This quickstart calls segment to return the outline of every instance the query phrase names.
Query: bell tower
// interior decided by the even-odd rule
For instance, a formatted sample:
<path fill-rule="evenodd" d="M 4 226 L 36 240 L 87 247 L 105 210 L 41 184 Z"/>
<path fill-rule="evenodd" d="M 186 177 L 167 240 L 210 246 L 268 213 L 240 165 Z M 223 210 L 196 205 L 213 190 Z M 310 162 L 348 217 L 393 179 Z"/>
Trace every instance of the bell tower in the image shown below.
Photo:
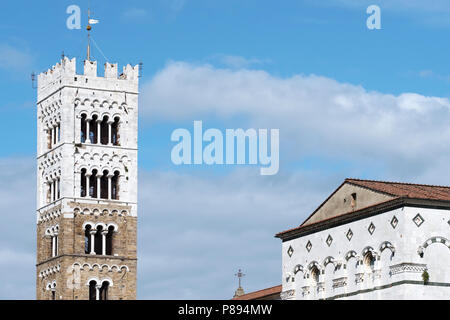
<path fill-rule="evenodd" d="M 118 76 L 118 64 L 105 63 L 103 76 L 97 75 L 97 61 L 84 60 L 84 69 L 81 74 L 76 72 L 76 60 L 63 57 L 62 61 L 38 76 L 37 105 L 37 248 L 36 293 L 37 299 L 103 300 L 136 299 L 137 248 L 136 244 L 137 222 L 137 162 L 138 94 L 139 66 L 126 65 Z"/>

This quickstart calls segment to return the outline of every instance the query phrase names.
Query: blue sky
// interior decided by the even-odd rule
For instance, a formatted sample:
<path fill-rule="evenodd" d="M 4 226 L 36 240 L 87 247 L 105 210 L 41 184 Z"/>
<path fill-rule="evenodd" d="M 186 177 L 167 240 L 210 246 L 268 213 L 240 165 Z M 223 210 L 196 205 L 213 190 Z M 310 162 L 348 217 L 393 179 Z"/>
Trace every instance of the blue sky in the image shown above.
<path fill-rule="evenodd" d="M 141 83 L 139 147 L 140 186 L 139 275 L 139 298 L 229 298 L 235 289 L 234 271 L 242 267 L 247 275 L 243 283 L 247 291 L 279 284 L 281 280 L 280 242 L 272 235 L 298 224 L 347 176 L 355 177 L 448 184 L 449 143 L 450 75 L 448 56 L 450 49 L 450 5 L 443 1 L 428 2 L 412 0 L 368 1 L 343 0 L 263 1 L 160 0 L 146 1 L 92 1 L 92 16 L 101 22 L 94 27 L 93 37 L 109 60 L 120 64 L 144 62 L 144 72 Z M 31 88 L 30 73 L 44 71 L 60 59 L 62 52 L 80 62 L 86 57 L 86 30 L 68 30 L 66 8 L 71 4 L 80 5 L 85 25 L 88 1 L 17 1 L 4 2 L 0 16 L 0 113 L 4 138 L 0 150 L 0 207 L 10 225 L 26 225 L 23 238 L 5 231 L 0 240 L 1 247 L 11 249 L 0 251 L 0 269 L 17 270 L 0 292 L 0 298 L 34 298 L 34 164 L 36 138 L 35 91 Z M 261 177 L 257 167 L 176 167 L 170 163 L 171 131 L 180 127 L 191 129 L 194 120 L 202 120 L 205 128 L 280 128 L 280 173 L 271 177 Z M 381 7 L 381 30 L 368 30 L 366 9 L 372 3 Z M 101 66 L 106 60 L 94 46 L 93 55 Z M 14 297 L 9 289 L 20 283 L 22 290 Z M 168 231 L 175 234 L 170 240 L 161 240 Z M 13 200 L 22 202 L 18 211 Z M 19 272 L 29 273 L 28 277 L 19 277 Z"/>

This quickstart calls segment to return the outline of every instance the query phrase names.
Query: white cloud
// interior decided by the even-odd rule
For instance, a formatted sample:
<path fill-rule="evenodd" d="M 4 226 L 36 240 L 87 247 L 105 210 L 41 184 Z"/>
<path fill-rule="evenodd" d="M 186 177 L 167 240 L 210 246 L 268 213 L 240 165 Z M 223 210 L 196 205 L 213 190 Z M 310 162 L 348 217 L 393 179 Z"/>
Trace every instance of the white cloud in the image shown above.
<path fill-rule="evenodd" d="M 139 219 L 139 256 L 140 298 L 159 299 L 230 299 L 238 285 L 234 273 L 242 267 L 247 275 L 244 281 L 244 288 L 249 291 L 280 284 L 280 240 L 273 237 L 275 233 L 300 223 L 330 188 L 329 185 L 323 189 L 324 181 L 314 174 L 301 172 L 288 176 L 262 177 L 246 170 L 238 171 L 226 176 L 204 177 L 166 172 L 143 173 L 140 177 L 141 209 Z"/>
<path fill-rule="evenodd" d="M 143 87 L 141 111 L 146 121 L 184 121 L 203 120 L 204 126 L 208 123 L 205 119 L 212 117 L 224 120 L 231 129 L 234 124 L 225 120 L 241 116 L 248 119 L 248 127 L 265 128 L 280 128 L 280 155 L 285 161 L 299 159 L 303 156 L 312 155 L 364 163 L 366 167 L 375 163 L 387 167 L 384 176 L 415 180 L 420 174 L 434 166 L 437 161 L 450 160 L 448 150 L 450 143 L 450 128 L 446 120 L 450 114 L 450 101 L 446 98 L 430 97 L 412 93 L 405 93 L 398 96 L 367 90 L 360 86 L 338 82 L 329 78 L 313 75 L 297 75 L 287 78 L 276 77 L 264 71 L 219 69 L 209 65 L 196 65 L 180 62 L 173 62 L 168 65 Z"/>
<path fill-rule="evenodd" d="M 30 158 L 0 158 L 0 211 L 2 215 L 2 222 L 0 226 L 0 284 L 0 299 L 34 299 L 35 295 L 35 232 L 36 222 L 35 213 L 35 179 L 34 160 Z"/>
<path fill-rule="evenodd" d="M 251 58 L 246 58 L 241 56 L 231 55 L 219 54 L 213 55 L 210 59 L 224 65 L 225 66 L 230 68 L 235 69 L 249 68 L 253 66 L 260 66 L 262 65 L 270 62 L 271 61 L 267 59 Z"/>

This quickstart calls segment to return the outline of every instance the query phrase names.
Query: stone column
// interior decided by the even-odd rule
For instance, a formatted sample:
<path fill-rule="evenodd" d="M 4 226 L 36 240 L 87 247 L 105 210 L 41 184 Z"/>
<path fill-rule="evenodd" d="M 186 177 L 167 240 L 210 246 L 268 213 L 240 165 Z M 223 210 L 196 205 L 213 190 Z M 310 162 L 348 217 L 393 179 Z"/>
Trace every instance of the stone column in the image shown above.
<path fill-rule="evenodd" d="M 112 144 L 112 133 L 111 126 L 114 122 L 113 121 L 109 121 L 107 122 L 108 126 L 108 139 L 107 144 L 111 146 Z"/>
<path fill-rule="evenodd" d="M 97 283 L 96 288 L 96 300 L 100 300 L 100 291 L 101 285 L 98 285 Z"/>
<path fill-rule="evenodd" d="M 56 255 L 56 241 L 55 236 L 52 236 L 52 257 L 55 257 Z"/>
<path fill-rule="evenodd" d="M 54 180 L 50 181 L 50 195 L 51 193 L 50 199 L 50 203 L 54 201 L 55 188 L 54 187 L 54 181 L 52 181 Z"/>
<path fill-rule="evenodd" d="M 112 179 L 113 175 L 109 174 L 107 175 L 108 181 L 108 200 L 112 200 Z"/>
<path fill-rule="evenodd" d="M 92 143 L 90 139 L 90 123 L 91 119 L 87 118 L 86 119 L 86 136 L 87 134 L 85 142 L 89 144 Z"/>
<path fill-rule="evenodd" d="M 101 123 L 102 121 L 98 119 L 96 120 L 97 122 L 97 144 L 101 144 Z"/>
<path fill-rule="evenodd" d="M 100 193 L 101 187 L 101 177 L 97 172 L 96 178 L 97 176 L 97 198 L 100 199 L 101 195 L 101 191 Z"/>
<path fill-rule="evenodd" d="M 108 234 L 108 230 L 103 230 L 101 234 L 102 234 L 102 255 L 106 255 L 106 235 Z"/>
<path fill-rule="evenodd" d="M 92 174 L 90 173 L 86 173 L 86 196 L 87 198 L 91 198 L 90 191 L 90 178 Z"/>
<path fill-rule="evenodd" d="M 97 231 L 96 230 L 92 230 L 90 231 L 91 239 L 91 250 L 90 254 L 93 255 L 97 254 L 95 252 L 95 235 Z"/>

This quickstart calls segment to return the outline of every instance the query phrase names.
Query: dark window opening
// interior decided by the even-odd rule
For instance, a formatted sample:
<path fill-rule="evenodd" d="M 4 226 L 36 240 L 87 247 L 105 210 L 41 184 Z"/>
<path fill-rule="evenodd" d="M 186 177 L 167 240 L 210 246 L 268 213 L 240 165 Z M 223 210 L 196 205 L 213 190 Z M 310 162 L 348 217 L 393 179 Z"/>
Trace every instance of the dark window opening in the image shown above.
<path fill-rule="evenodd" d="M 113 254 L 112 250 L 113 244 L 113 237 L 114 227 L 110 226 L 108 229 L 108 232 L 106 236 L 106 255 L 111 255 Z"/>
<path fill-rule="evenodd" d="M 89 225 L 87 225 L 85 231 L 85 253 L 88 254 L 91 252 L 91 234 L 90 236 L 91 226 Z"/>
<path fill-rule="evenodd" d="M 82 197 L 86 197 L 86 169 L 82 169 L 81 174 L 81 189 L 80 196 Z"/>
<path fill-rule="evenodd" d="M 116 117 L 111 125 L 112 137 L 112 144 L 118 146 L 120 145 L 119 140 L 119 119 L 120 118 Z"/>
<path fill-rule="evenodd" d="M 89 282 L 89 300 L 95 300 L 97 299 L 96 294 L 96 281 L 93 280 Z"/>
<path fill-rule="evenodd" d="M 106 145 L 109 143 L 109 139 L 108 134 L 109 136 L 109 130 L 108 117 L 105 116 L 102 121 L 101 124 L 101 134 L 100 132 L 101 140 L 101 144 Z"/>
<path fill-rule="evenodd" d="M 100 300 L 108 300 L 108 293 L 109 283 L 105 281 L 102 285 L 100 289 Z"/>
<path fill-rule="evenodd" d="M 99 226 L 97 229 L 95 236 L 94 244 L 94 248 L 95 254 L 100 255 L 102 255 L 102 233 L 103 227 Z"/>
<path fill-rule="evenodd" d="M 104 171 L 103 175 L 101 178 L 101 198 L 104 199 L 108 199 L 108 181 L 107 174 L 108 176 L 108 171 Z"/>
<path fill-rule="evenodd" d="M 112 199 L 117 200 L 119 200 L 119 173 L 120 172 L 116 171 L 111 179 L 112 193 Z"/>
<path fill-rule="evenodd" d="M 85 143 L 87 135 L 86 133 L 87 129 L 86 120 L 86 116 L 84 113 L 81 117 L 81 142 L 84 143 Z"/>

